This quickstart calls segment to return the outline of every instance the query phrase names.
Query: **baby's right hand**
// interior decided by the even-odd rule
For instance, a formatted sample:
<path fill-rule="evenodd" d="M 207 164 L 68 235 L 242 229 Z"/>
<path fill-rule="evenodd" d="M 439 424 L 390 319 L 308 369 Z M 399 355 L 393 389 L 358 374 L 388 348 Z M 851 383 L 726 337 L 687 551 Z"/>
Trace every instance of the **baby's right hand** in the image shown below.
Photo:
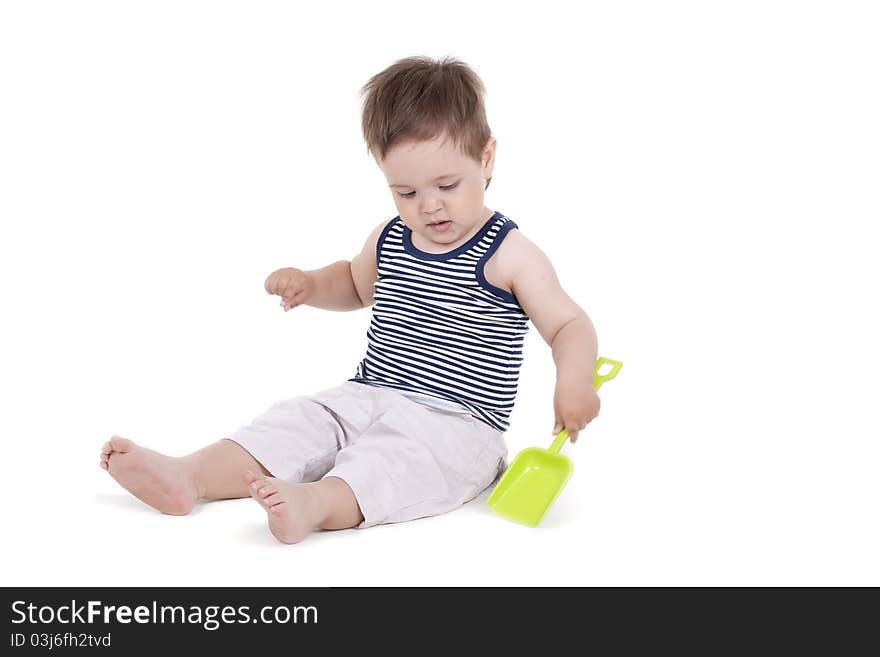
<path fill-rule="evenodd" d="M 314 286 L 313 279 L 308 273 L 295 268 L 282 268 L 269 275 L 265 282 L 264 287 L 269 294 L 276 294 L 282 297 L 281 305 L 285 311 L 307 302 L 312 293 Z"/>

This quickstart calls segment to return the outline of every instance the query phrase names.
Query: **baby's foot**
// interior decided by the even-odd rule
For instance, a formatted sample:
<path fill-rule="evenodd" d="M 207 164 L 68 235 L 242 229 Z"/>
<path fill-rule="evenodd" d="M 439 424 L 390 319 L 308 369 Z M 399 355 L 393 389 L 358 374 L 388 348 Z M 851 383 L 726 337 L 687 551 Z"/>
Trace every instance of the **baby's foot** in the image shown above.
<path fill-rule="evenodd" d="M 253 498 L 267 511 L 269 528 L 274 536 L 280 541 L 286 543 L 297 543 L 318 527 L 317 510 L 313 495 L 305 484 L 292 484 L 276 478 L 259 476 L 248 470 L 243 477 Z"/>
<path fill-rule="evenodd" d="M 137 445 L 133 441 L 114 435 L 102 448 L 100 465 L 124 488 L 144 502 L 166 514 L 177 515 L 184 515 L 190 512 L 199 498 L 197 487 L 192 476 L 180 460 Z"/>

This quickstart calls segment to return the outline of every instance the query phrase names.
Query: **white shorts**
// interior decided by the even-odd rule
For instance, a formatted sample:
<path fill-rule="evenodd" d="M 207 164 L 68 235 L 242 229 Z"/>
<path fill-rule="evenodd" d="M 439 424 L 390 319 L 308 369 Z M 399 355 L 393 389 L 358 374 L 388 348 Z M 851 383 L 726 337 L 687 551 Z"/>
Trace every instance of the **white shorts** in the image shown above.
<path fill-rule="evenodd" d="M 341 385 L 315 394 L 279 401 L 251 423 L 236 430 L 229 438 L 243 447 L 275 477 L 294 483 L 312 482 L 331 475 L 343 479 L 353 490 L 364 518 L 359 528 L 385 523 L 400 522 L 448 512 L 471 500 L 493 483 L 506 466 L 507 449 L 503 433 L 471 415 L 465 410 L 435 408 L 413 400 L 392 389 L 348 381 Z"/>

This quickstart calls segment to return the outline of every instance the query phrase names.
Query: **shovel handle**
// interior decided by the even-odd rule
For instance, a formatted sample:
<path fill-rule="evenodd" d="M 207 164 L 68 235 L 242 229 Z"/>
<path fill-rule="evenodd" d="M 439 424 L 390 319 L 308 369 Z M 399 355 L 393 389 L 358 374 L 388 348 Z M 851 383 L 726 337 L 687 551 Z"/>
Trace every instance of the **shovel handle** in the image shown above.
<path fill-rule="evenodd" d="M 569 436 L 567 429 L 563 428 L 560 432 L 555 438 L 549 449 L 552 453 L 557 454 L 559 453 L 562 447 Z"/>
<path fill-rule="evenodd" d="M 602 384 L 614 378 L 622 367 L 622 362 L 603 357 L 599 357 L 596 362 L 594 370 L 594 389 L 598 391 Z M 569 436 L 568 430 L 564 428 L 555 438 L 549 449 L 554 453 L 559 453 Z M 599 375 L 599 370 L 606 364 L 611 365 L 611 369 L 604 375 Z"/>
<path fill-rule="evenodd" d="M 594 388 L 598 391 L 602 384 L 614 378 L 622 367 L 622 362 L 603 357 L 599 357 L 596 362 L 594 370 Z M 611 369 L 606 374 L 602 375 L 599 374 L 599 370 L 606 364 L 611 365 Z"/>

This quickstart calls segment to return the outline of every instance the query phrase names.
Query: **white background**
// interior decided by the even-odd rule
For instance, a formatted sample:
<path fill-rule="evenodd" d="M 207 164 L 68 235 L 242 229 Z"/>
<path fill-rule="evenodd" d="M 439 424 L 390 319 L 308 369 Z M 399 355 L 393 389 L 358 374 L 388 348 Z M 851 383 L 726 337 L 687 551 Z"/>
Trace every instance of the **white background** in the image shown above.
<path fill-rule="evenodd" d="M 869 2 L 492 3 L 446 0 L 440 3 L 372 2 L 353 5 L 251 2 L 6 2 L 0 5 L 0 283 L 2 287 L 3 585 L 880 585 L 878 510 L 878 241 L 880 158 L 880 23 Z M 598 330 L 601 354 L 625 361 L 619 377 L 602 389 L 602 414 L 566 452 L 575 462 L 575 475 L 538 530 L 515 525 L 490 514 L 483 497 L 451 514 L 402 524 L 319 534 L 287 547 L 270 536 L 263 511 L 250 499 L 204 504 L 190 517 L 165 517 L 127 494 L 98 465 L 99 446 L 114 432 L 175 456 L 221 439 L 280 399 L 323 389 L 349 378 L 364 352 L 369 310 L 339 314 L 306 307 L 285 314 L 262 287 L 267 274 L 282 266 L 316 268 L 356 254 L 372 227 L 396 214 L 384 177 L 366 152 L 360 129 L 360 86 L 394 60 L 417 54 L 458 57 L 475 68 L 487 87 L 487 115 L 497 142 L 497 164 L 485 204 L 511 217 L 552 259 L 565 289 L 589 313 Z M 508 440 L 511 456 L 528 445 L 550 445 L 554 372 L 550 351 L 533 327 Z"/>

